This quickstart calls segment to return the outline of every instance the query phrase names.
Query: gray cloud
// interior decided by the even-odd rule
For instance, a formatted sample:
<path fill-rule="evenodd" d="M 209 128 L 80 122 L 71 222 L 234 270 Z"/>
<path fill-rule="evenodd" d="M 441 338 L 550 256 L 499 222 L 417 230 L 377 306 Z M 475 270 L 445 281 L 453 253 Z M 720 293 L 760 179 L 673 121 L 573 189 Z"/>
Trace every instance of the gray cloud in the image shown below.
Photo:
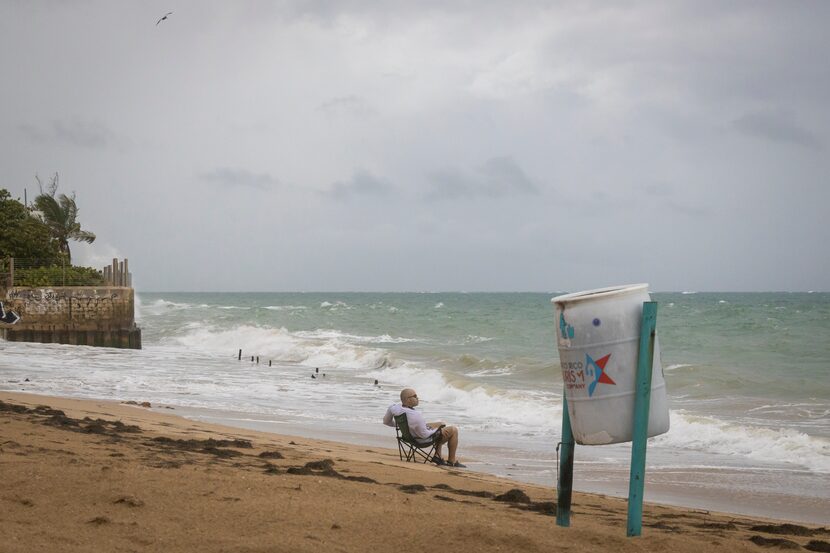
<path fill-rule="evenodd" d="M 201 174 L 200 178 L 209 183 L 225 187 L 246 187 L 263 190 L 271 188 L 278 185 L 279 181 L 274 177 L 268 174 L 262 173 L 257 174 L 246 170 L 226 167 L 219 167 L 210 172 Z"/>
<path fill-rule="evenodd" d="M 668 211 L 688 216 L 707 216 L 711 214 L 711 208 L 708 206 L 703 206 L 685 198 L 682 194 L 679 194 L 674 186 L 670 184 L 661 182 L 645 185 L 642 189 L 645 196 L 654 200 L 659 207 Z M 610 204 L 614 203 L 620 205 L 620 201 L 616 200 L 607 202 Z"/>
<path fill-rule="evenodd" d="M 733 127 L 742 133 L 776 142 L 789 143 L 804 147 L 816 149 L 821 147 L 822 143 L 815 134 L 799 126 L 792 114 L 783 110 L 774 111 L 750 111 L 732 122 Z"/>
<path fill-rule="evenodd" d="M 74 120 L 69 121 L 55 120 L 43 127 L 30 124 L 22 124 L 18 126 L 19 132 L 29 140 L 36 143 L 43 143 L 66 144 L 82 148 L 99 149 L 120 145 L 120 141 L 113 132 L 104 125 L 98 122 Z"/>
<path fill-rule="evenodd" d="M 0 102 L 0 157 L 0 183 L 21 198 L 33 175 L 59 171 L 68 191 L 77 190 L 84 222 L 100 236 L 92 250 L 108 242 L 129 258 L 143 289 L 303 290 L 420 289 L 512 290 L 581 289 L 637 278 L 650 281 L 656 289 L 739 290 L 830 289 L 830 257 L 822 254 L 830 238 L 827 220 L 830 125 L 830 39 L 826 29 L 830 3 L 677 1 L 495 2 L 339 2 L 184 2 L 164 25 L 154 26 L 163 11 L 141 2 L 119 3 L 85 0 L 83 11 L 74 2 L 5 2 L 0 23 L 0 64 L 5 70 Z M 237 252 L 240 246 L 269 253 L 204 272 L 211 256 Z M 643 236 L 651 237 L 652 253 L 641 258 Z M 157 215 L 152 229 L 141 223 L 148 211 Z M 234 225 L 203 225 L 204 221 L 229 219 Z"/>
<path fill-rule="evenodd" d="M 691 217 L 703 217 L 710 216 L 712 212 L 711 208 L 684 202 L 680 200 L 668 200 L 663 204 L 668 210 Z"/>
<path fill-rule="evenodd" d="M 670 185 L 663 183 L 654 183 L 643 186 L 643 191 L 646 195 L 659 198 L 662 197 L 672 196 L 674 193 L 674 189 Z"/>
<path fill-rule="evenodd" d="M 430 200 L 449 200 L 467 197 L 471 197 L 475 195 L 475 183 L 469 176 L 455 169 L 448 168 L 431 173 L 429 177 L 432 187 L 426 197 Z"/>
<path fill-rule="evenodd" d="M 371 108 L 363 98 L 353 95 L 331 98 L 319 105 L 319 109 L 328 116 L 335 116 L 343 114 L 349 114 L 361 118 L 370 117 L 376 115 L 376 111 Z"/>
<path fill-rule="evenodd" d="M 374 176 L 368 172 L 363 170 L 358 170 L 349 181 L 339 181 L 333 184 L 330 190 L 325 193 L 333 198 L 342 200 L 357 197 L 387 197 L 395 194 L 395 188 L 387 181 Z"/>
<path fill-rule="evenodd" d="M 481 197 L 498 198 L 509 196 L 515 196 L 534 195 L 539 193 L 538 189 L 518 164 L 510 157 L 495 157 L 489 159 L 481 166 L 470 172 L 463 172 L 452 168 L 433 172 L 429 177 L 432 186 L 426 197 L 430 200 L 446 200 Z"/>

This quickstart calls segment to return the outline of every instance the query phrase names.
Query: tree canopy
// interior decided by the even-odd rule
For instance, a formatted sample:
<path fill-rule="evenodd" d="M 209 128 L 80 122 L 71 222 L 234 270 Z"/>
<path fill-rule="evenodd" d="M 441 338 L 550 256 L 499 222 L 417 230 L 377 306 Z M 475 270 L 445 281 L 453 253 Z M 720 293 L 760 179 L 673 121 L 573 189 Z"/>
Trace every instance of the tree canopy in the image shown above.
<path fill-rule="evenodd" d="M 41 192 L 35 199 L 34 204 L 39 218 L 48 228 L 53 238 L 57 243 L 59 251 L 67 256 L 67 260 L 71 265 L 71 254 L 68 241 L 72 240 L 92 243 L 96 238 L 95 234 L 81 229 L 81 225 L 77 220 L 78 211 L 74 193 L 70 196 L 62 195 L 55 197 L 58 186 L 58 173 L 54 174 L 46 193 Z"/>
<path fill-rule="evenodd" d="M 0 189 L 0 258 L 12 257 L 45 260 L 52 260 L 60 256 L 59 244 L 52 239 L 52 235 L 49 229 L 43 222 L 32 216 L 29 210 L 18 200 L 13 199 L 7 189 Z"/>

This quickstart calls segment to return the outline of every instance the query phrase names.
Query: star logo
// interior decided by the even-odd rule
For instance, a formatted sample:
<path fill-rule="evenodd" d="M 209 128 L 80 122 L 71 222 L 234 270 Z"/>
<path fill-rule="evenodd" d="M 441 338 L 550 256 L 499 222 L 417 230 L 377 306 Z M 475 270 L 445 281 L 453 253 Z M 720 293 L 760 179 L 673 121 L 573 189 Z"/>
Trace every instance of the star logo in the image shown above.
<path fill-rule="evenodd" d="M 593 394 L 599 382 L 600 383 L 612 385 L 616 385 L 616 384 L 605 371 L 605 367 L 612 354 L 609 354 L 595 361 L 594 361 L 590 355 L 586 354 L 586 374 L 595 378 L 590 384 L 588 390 L 590 398 Z"/>

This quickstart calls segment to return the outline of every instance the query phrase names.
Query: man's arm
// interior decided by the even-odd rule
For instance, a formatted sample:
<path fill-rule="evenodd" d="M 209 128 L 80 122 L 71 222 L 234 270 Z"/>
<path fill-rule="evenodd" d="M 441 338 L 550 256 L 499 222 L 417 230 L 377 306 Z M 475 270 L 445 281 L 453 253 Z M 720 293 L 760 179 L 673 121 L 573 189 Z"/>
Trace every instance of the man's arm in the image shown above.
<path fill-rule="evenodd" d="M 393 405 L 388 408 L 385 414 L 383 419 L 383 423 L 388 426 L 393 427 L 395 426 L 394 417 L 392 410 Z"/>

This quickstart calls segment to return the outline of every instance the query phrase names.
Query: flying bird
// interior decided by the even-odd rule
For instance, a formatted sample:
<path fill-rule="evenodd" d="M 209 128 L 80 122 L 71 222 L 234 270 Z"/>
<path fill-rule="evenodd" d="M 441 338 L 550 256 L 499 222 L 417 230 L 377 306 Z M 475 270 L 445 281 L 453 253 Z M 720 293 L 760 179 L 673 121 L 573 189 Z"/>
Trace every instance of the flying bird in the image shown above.
<path fill-rule="evenodd" d="M 169 12 L 166 14 L 157 21 L 156 25 L 157 25 L 168 18 L 168 16 L 173 14 L 173 12 Z"/>

